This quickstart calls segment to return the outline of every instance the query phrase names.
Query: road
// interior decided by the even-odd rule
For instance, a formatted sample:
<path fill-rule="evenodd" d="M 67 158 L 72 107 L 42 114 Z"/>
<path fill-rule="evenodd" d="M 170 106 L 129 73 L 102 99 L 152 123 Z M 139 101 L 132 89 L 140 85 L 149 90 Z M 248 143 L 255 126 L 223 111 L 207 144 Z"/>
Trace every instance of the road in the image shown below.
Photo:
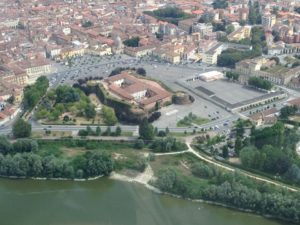
<path fill-rule="evenodd" d="M 77 132 L 81 129 L 86 129 L 87 126 L 79 125 L 43 125 L 36 123 L 32 123 L 32 131 L 43 131 L 47 130 L 54 131 L 66 131 Z M 193 130 L 199 131 L 202 129 L 208 129 L 212 128 L 212 129 L 217 125 L 222 126 L 223 123 L 229 119 L 222 119 L 224 120 L 214 121 L 200 126 L 190 127 L 191 128 L 185 127 L 168 127 L 169 131 L 175 133 L 191 132 L 195 131 Z M 120 128 L 125 132 L 134 132 L 138 133 L 138 126 L 136 125 L 120 125 Z M 8 126 L 2 127 L 0 130 L 0 134 L 3 135 L 11 133 L 12 129 L 10 125 Z M 100 126 L 101 130 L 105 131 L 108 126 Z M 158 131 L 167 129 L 165 128 L 167 127 L 158 127 Z M 91 128 L 95 130 L 97 126 L 98 125 L 91 125 Z M 239 117 L 233 117 L 229 120 L 231 121 L 235 121 L 234 120 Z M 114 131 L 116 128 L 116 126 L 111 126 L 111 130 Z"/>

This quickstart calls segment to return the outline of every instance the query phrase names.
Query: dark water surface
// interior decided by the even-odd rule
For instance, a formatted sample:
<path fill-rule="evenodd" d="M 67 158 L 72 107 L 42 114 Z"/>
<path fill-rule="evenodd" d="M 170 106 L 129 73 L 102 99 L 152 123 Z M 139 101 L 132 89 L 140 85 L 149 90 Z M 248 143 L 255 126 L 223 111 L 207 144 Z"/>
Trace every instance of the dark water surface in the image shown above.
<path fill-rule="evenodd" d="M 153 193 L 140 185 L 110 180 L 102 178 L 98 180 L 82 182 L 64 181 L 11 180 L 5 179 L 0 179 L 0 224 L 3 225 L 275 225 L 284 224 L 257 216 L 207 204 L 193 202 Z"/>

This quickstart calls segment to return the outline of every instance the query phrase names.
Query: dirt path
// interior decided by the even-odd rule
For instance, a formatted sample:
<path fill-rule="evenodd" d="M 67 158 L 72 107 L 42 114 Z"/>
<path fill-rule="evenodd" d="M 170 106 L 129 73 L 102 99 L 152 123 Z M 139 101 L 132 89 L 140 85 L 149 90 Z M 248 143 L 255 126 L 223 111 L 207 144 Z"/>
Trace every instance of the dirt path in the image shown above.
<path fill-rule="evenodd" d="M 150 165 L 148 165 L 143 173 L 139 173 L 136 177 L 131 177 L 121 174 L 114 172 L 111 173 L 110 178 L 115 180 L 119 180 L 129 182 L 135 182 L 141 184 L 142 184 L 146 187 L 156 192 L 160 193 L 160 191 L 156 188 L 149 184 L 150 181 L 155 179 L 153 170 L 152 169 Z"/>

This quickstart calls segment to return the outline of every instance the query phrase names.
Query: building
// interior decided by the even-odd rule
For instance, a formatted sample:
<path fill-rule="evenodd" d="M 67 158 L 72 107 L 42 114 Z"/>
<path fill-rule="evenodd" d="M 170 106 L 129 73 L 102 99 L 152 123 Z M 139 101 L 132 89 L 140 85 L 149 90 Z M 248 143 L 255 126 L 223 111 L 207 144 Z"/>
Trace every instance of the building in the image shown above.
<path fill-rule="evenodd" d="M 271 28 L 275 25 L 276 21 L 276 15 L 270 13 L 266 13 L 262 15 L 262 23 L 263 27 L 267 28 Z"/>
<path fill-rule="evenodd" d="M 47 74 L 51 73 L 51 69 L 52 65 L 47 60 L 41 59 L 34 59 L 32 60 L 27 60 L 19 62 L 18 65 L 21 69 L 25 70 L 28 77 L 28 79 L 27 83 L 30 84 L 34 83 L 37 79 L 39 77 L 43 75 L 47 75 Z"/>
<path fill-rule="evenodd" d="M 154 108 L 157 103 L 161 105 L 167 102 L 171 102 L 171 94 L 163 88 L 156 82 L 144 79 L 140 79 L 128 73 L 123 71 L 122 73 L 108 78 L 103 81 L 104 87 L 115 96 L 128 103 L 137 105 L 143 109 L 150 110 Z"/>
<path fill-rule="evenodd" d="M 0 18 L 1 23 L 0 21 L 0 28 L 16 28 L 18 25 L 20 20 L 19 19 L 19 18 L 12 19 L 14 18 L 9 19 L 5 18 L 7 19 L 2 18 L 1 20 Z"/>
<path fill-rule="evenodd" d="M 203 58 L 202 61 L 207 64 L 217 64 L 217 61 L 218 57 L 222 52 L 223 48 L 223 44 L 222 43 L 218 43 L 215 45 L 206 52 L 203 54 Z"/>
<path fill-rule="evenodd" d="M 265 110 L 261 112 L 257 112 L 257 113 L 251 115 L 249 118 L 252 122 L 254 122 L 256 126 L 267 125 L 271 124 L 275 124 L 277 122 L 277 118 L 276 113 L 277 115 L 278 111 L 276 108 L 271 108 L 266 110 Z"/>
<path fill-rule="evenodd" d="M 200 37 L 202 38 L 206 35 L 213 32 L 213 28 L 212 24 L 198 23 L 192 25 L 192 33 L 200 33 Z"/>
<path fill-rule="evenodd" d="M 300 74 L 300 66 L 293 68 L 288 68 L 280 65 L 276 65 L 276 63 L 274 60 L 270 60 L 262 57 L 258 57 L 256 58 L 243 60 L 235 64 L 235 69 L 240 75 L 239 79 L 241 83 L 247 83 L 249 77 L 254 76 L 260 77 L 273 83 L 281 85 L 286 85 L 294 78 L 298 77 Z"/>
<path fill-rule="evenodd" d="M 129 47 L 125 46 L 124 49 L 124 53 L 130 56 L 137 57 L 137 58 L 152 54 L 152 53 L 155 49 L 155 46 L 150 46 L 151 45 L 147 46 L 133 47 Z"/>
<path fill-rule="evenodd" d="M 251 34 L 251 26 L 245 26 L 241 27 L 229 34 L 227 37 L 229 41 L 239 41 L 246 38 L 250 38 Z"/>
<path fill-rule="evenodd" d="M 183 30 L 187 32 L 188 33 L 190 33 L 192 29 L 192 26 L 197 19 L 193 18 L 190 19 L 182 20 L 178 22 L 178 27 Z"/>
<path fill-rule="evenodd" d="M 11 96 L 14 96 L 15 100 L 16 103 L 20 103 L 22 101 L 23 95 L 23 89 L 21 86 L 1 80 L 0 83 L 0 101 L 4 101 L 8 100 Z"/>
<path fill-rule="evenodd" d="M 202 80 L 206 82 L 209 82 L 217 80 L 224 78 L 224 74 L 218 71 L 212 71 L 208 72 L 202 73 L 195 77 L 196 80 L 197 78 Z"/>

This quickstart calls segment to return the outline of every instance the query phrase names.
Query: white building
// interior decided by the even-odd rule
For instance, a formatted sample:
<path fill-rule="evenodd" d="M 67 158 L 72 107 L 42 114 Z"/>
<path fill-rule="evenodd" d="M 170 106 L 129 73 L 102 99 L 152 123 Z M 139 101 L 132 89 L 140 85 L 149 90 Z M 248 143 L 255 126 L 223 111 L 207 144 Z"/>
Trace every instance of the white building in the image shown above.
<path fill-rule="evenodd" d="M 209 82 L 217 80 L 224 78 L 224 74 L 222 72 L 216 71 L 211 71 L 203 73 L 202 73 L 196 76 L 196 78 L 198 78 L 206 82 Z"/>

